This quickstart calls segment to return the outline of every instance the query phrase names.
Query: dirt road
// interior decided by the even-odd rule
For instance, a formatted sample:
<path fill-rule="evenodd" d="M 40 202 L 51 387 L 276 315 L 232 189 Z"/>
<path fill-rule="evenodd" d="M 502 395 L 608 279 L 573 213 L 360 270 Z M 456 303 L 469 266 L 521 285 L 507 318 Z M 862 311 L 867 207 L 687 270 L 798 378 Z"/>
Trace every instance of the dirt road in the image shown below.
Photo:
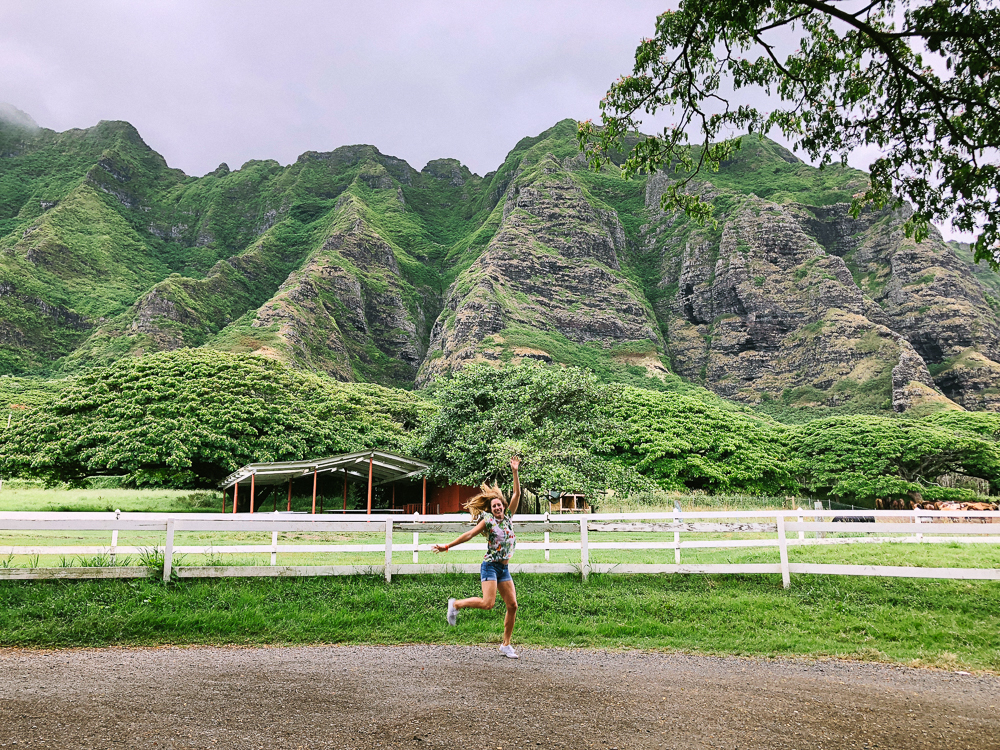
<path fill-rule="evenodd" d="M 239 748 L 473 748 L 513 750 L 531 748 L 907 748 L 1000 748 L 1000 678 L 846 662 L 804 662 L 623 652 L 523 650 L 520 661 L 502 660 L 491 647 L 408 646 L 402 647 L 200 648 L 120 649 L 37 652 L 0 649 L 0 748 L 29 748 Z"/>

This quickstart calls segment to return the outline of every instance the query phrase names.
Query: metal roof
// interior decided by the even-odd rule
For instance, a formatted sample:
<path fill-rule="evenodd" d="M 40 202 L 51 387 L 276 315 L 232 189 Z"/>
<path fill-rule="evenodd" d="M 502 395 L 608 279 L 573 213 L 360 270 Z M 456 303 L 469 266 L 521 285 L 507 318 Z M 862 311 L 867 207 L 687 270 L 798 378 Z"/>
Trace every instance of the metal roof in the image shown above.
<path fill-rule="evenodd" d="M 237 483 L 247 481 L 253 476 L 256 485 L 282 484 L 291 480 L 316 473 L 335 472 L 368 482 L 369 459 L 371 463 L 373 484 L 381 484 L 419 476 L 429 468 L 430 464 L 421 460 L 377 450 L 335 456 L 307 461 L 257 463 L 245 465 L 225 478 L 219 485 L 225 490 Z"/>

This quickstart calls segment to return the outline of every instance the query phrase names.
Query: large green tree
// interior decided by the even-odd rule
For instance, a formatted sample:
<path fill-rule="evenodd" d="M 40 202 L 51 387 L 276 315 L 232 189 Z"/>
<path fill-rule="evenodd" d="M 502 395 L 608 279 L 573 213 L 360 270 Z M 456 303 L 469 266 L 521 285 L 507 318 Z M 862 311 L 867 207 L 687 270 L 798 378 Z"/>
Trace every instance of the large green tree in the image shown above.
<path fill-rule="evenodd" d="M 418 424 L 423 405 L 407 392 L 370 385 L 346 384 L 295 372 L 279 362 L 251 355 L 234 355 L 199 349 L 188 349 L 124 360 L 108 368 L 97 368 L 68 382 L 57 399 L 25 413 L 11 428 L 0 433 L 0 476 L 40 477 L 51 482 L 76 482 L 93 475 L 125 475 L 127 484 L 181 487 L 212 486 L 237 467 L 253 462 L 305 459 L 372 447 L 400 451 L 410 447 L 409 433 Z"/>
<path fill-rule="evenodd" d="M 468 484 L 510 476 L 508 458 L 514 454 L 522 456 L 521 482 L 533 490 L 602 491 L 607 488 L 626 493 L 647 489 L 780 493 L 795 485 L 785 463 L 786 455 L 781 428 L 770 421 L 710 401 L 673 393 L 651 391 L 618 384 L 600 385 L 589 371 L 568 367 L 550 367 L 534 364 L 509 365 L 499 368 L 484 364 L 470 366 L 438 383 L 435 398 L 439 409 L 428 420 L 419 454 L 434 463 L 436 473 L 450 480 Z"/>
<path fill-rule="evenodd" d="M 910 201 L 916 210 L 906 226 L 919 240 L 927 234 L 929 221 L 952 217 L 957 228 L 973 232 L 982 221 L 975 257 L 997 266 L 1000 235 L 1000 173 L 996 150 L 1000 144 L 1000 15 L 995 0 L 872 0 L 850 4 L 828 0 L 681 0 L 677 9 L 658 16 L 654 35 L 638 45 L 633 72 L 614 83 L 601 103 L 602 124 L 581 123 L 579 136 L 596 165 L 630 145 L 645 116 L 673 109 L 675 123 L 635 145 L 622 166 L 625 177 L 666 167 L 678 170 L 678 179 L 663 197 L 663 209 L 685 209 L 702 221 L 710 216 L 710 208 L 688 187 L 699 169 L 715 169 L 739 147 L 740 139 L 724 137 L 732 133 L 767 133 L 776 128 L 820 164 L 844 160 L 857 146 L 876 145 L 883 154 L 870 165 L 870 188 L 854 200 L 852 211 Z M 688 148 L 690 133 L 696 133 L 702 148 Z"/>
<path fill-rule="evenodd" d="M 435 475 L 449 481 L 473 485 L 496 480 L 509 484 L 510 475 L 509 458 L 516 454 L 523 459 L 519 476 L 523 485 L 535 493 L 550 490 L 589 491 L 611 488 L 620 491 L 651 488 L 652 484 L 626 466 L 602 455 L 601 445 L 621 427 L 602 410 L 611 394 L 606 387 L 600 386 L 592 372 L 578 368 L 548 367 L 526 363 L 497 367 L 475 363 L 436 383 L 434 397 L 438 409 L 427 421 L 422 444 L 416 452 L 433 463 Z"/>
<path fill-rule="evenodd" d="M 792 459 L 789 466 L 806 492 L 869 504 L 879 498 L 884 500 L 915 498 L 918 492 L 923 499 L 969 499 L 970 492 L 939 487 L 936 482 L 941 475 L 955 473 L 993 480 L 1000 472 L 1000 416 L 958 412 L 916 420 L 871 416 L 835 417 L 816 420 L 794 428 L 789 438 Z"/>

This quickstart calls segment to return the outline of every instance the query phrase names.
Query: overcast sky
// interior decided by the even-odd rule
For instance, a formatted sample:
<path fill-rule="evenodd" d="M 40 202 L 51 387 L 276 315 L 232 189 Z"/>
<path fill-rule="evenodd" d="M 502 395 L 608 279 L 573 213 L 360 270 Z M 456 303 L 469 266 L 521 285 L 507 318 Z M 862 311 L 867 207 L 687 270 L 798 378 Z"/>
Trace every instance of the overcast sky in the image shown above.
<path fill-rule="evenodd" d="M 56 130 L 91 126 L 103 119 L 128 120 L 170 165 L 201 176 L 225 161 L 234 170 L 250 159 L 273 159 L 288 165 L 306 150 L 327 151 L 346 144 L 369 143 L 419 169 L 430 159 L 453 156 L 481 175 L 497 168 L 518 139 L 541 132 L 563 118 L 599 118 L 598 103 L 612 81 L 630 71 L 639 39 L 653 35 L 656 15 L 674 4 L 669 0 L 480 0 L 476 1 L 374 0 L 348 2 L 311 0 L 0 0 L 0 99 L 28 113 L 41 125 Z M 852 155 L 851 164 L 864 169 L 876 153 L 870 150 Z"/>
<path fill-rule="evenodd" d="M 345 144 L 369 143 L 420 168 L 431 158 L 456 157 L 480 175 L 496 168 L 520 137 L 537 134 L 561 119 L 597 117 L 597 103 L 616 76 L 629 71 L 638 40 L 653 33 L 655 16 L 667 7 L 662 0 L 543 2 L 438 2 L 371 0 L 367 2 L 84 0 L 45 3 L 0 0 L 0 99 L 26 111 L 42 126 L 58 130 L 95 125 L 101 119 L 124 119 L 136 126 L 148 144 L 188 174 L 203 175 L 225 160 L 234 169 L 249 159 L 273 158 L 286 165 L 305 150 L 329 150 Z"/>

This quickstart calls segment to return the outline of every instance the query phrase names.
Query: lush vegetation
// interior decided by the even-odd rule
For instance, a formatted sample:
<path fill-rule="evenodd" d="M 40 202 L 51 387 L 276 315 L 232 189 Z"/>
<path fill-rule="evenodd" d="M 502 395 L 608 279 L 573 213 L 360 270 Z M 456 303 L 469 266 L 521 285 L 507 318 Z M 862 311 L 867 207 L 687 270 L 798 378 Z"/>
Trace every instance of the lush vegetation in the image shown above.
<path fill-rule="evenodd" d="M 823 655 L 949 668 L 1000 670 L 1000 587 L 994 582 L 950 582 L 863 578 L 793 577 L 792 589 L 784 591 L 775 576 L 592 576 L 585 585 L 575 576 L 523 576 L 518 579 L 519 608 L 516 641 L 522 645 L 612 648 L 649 648 L 702 653 L 768 656 Z M 181 581 L 169 587 L 153 581 L 0 582 L 0 646 L 87 647 L 110 645 L 354 643 L 443 643 L 476 644 L 499 641 L 503 614 L 488 612 L 462 614 L 456 628 L 446 626 L 443 606 L 449 596 L 473 593 L 479 582 L 469 576 L 397 577 L 390 585 L 375 577 L 356 578 Z"/>
<path fill-rule="evenodd" d="M 655 340 L 582 343 L 529 320 L 505 320 L 502 367 L 473 366 L 419 395 L 299 373 L 295 369 L 411 388 L 416 368 L 388 343 L 405 336 L 394 313 L 384 321 L 349 309 L 325 278 L 356 284 L 359 306 L 390 297 L 425 346 L 447 289 L 479 257 L 502 223 L 505 193 L 535 184 L 551 170 L 598 211 L 617 211 L 629 247 L 620 249 L 621 279 L 653 313 L 677 294 L 677 284 L 663 285 L 664 267 L 688 241 L 713 234 L 682 217 L 652 217 L 646 210 L 645 179 L 619 179 L 638 138 L 625 134 L 602 171 L 587 170 L 569 119 L 517 144 L 497 171 L 480 179 L 453 159 L 434 160 L 421 171 L 365 145 L 303 155 L 291 166 L 256 160 L 194 179 L 168 167 L 128 123 L 106 122 L 87 130 L 53 133 L 24 122 L 0 121 L 0 318 L 7 323 L 0 350 L 0 409 L 1 474 L 78 485 L 91 476 L 117 476 L 124 486 L 208 487 L 245 462 L 307 457 L 375 446 L 429 457 L 437 478 L 469 483 L 505 478 L 509 453 L 525 458 L 523 479 L 531 489 L 616 490 L 619 497 L 639 492 L 686 491 L 784 496 L 805 493 L 866 503 L 883 496 L 959 497 L 964 491 L 936 488 L 938 472 L 993 477 L 997 434 L 990 417 L 962 414 L 923 419 L 813 419 L 880 409 L 889 376 L 821 413 L 793 407 L 813 394 L 791 390 L 752 413 L 664 371 Z M 718 212 L 733 212 L 756 196 L 772 201 L 798 200 L 820 205 L 844 200 L 864 181 L 861 174 L 840 168 L 812 170 L 766 139 L 734 155 L 709 176 Z M 512 364 L 514 348 L 542 350 L 562 368 Z M 658 240 L 646 246 L 643 225 L 653 220 Z M 244 354 L 263 351 L 291 365 Z M 200 349 L 148 355 L 183 345 Z M 74 373 L 51 381 L 38 374 Z"/>
<path fill-rule="evenodd" d="M 972 499 L 970 490 L 940 488 L 935 482 L 938 476 L 950 473 L 987 478 L 996 477 L 1000 471 L 1000 448 L 995 437 L 1000 433 L 1000 415 L 956 412 L 917 420 L 890 419 L 876 416 L 815 419 L 793 431 L 791 465 L 807 492 L 868 503 L 880 498 L 947 499 Z"/>
<path fill-rule="evenodd" d="M 96 368 L 73 380 L 55 400 L 4 432 L 0 472 L 9 476 L 41 477 L 53 482 L 78 482 L 94 474 L 124 475 L 131 484 L 174 487 L 210 486 L 238 467 L 254 461 L 290 460 L 377 447 L 400 450 L 419 417 L 420 402 L 406 393 L 369 385 L 351 386 L 294 372 L 277 361 L 201 350 L 183 350 L 123 361 L 109 368 Z"/>
<path fill-rule="evenodd" d="M 181 350 L 123 361 L 56 384 L 0 378 L 0 391 L 16 418 L 0 434 L 0 475 L 81 484 L 88 476 L 117 475 L 124 486 L 207 487 L 245 463 L 306 458 L 374 447 L 418 455 L 432 462 L 434 478 L 473 485 L 489 480 L 509 481 L 509 456 L 523 457 L 522 482 L 531 490 L 615 491 L 619 495 L 656 491 L 698 491 L 710 494 L 805 495 L 870 505 L 877 499 L 969 499 L 970 490 L 938 487 L 937 477 L 950 473 L 989 479 L 1000 473 L 1000 415 L 949 411 L 917 419 L 869 416 L 826 417 L 797 425 L 785 425 L 690 386 L 657 391 L 616 383 L 603 383 L 591 370 L 534 363 L 475 364 L 438 382 L 422 394 L 301 374 L 274 360 L 202 350 Z"/>

